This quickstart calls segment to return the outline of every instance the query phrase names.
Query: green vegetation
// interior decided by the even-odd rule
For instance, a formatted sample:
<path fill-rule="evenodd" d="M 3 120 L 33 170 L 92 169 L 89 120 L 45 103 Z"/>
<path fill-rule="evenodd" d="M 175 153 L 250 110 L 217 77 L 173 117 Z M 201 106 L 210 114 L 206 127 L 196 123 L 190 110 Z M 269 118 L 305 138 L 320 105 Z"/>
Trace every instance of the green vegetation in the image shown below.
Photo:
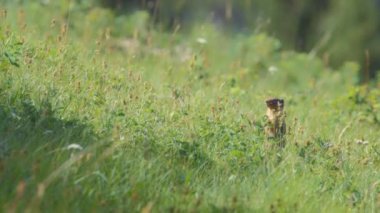
<path fill-rule="evenodd" d="M 353 0 L 274 0 L 153 0 L 130 0 L 126 1 L 114 0 L 80 0 L 80 2 L 101 2 L 106 6 L 116 9 L 120 14 L 137 7 L 151 10 L 155 19 L 164 26 L 181 25 L 182 29 L 186 29 L 190 26 L 202 23 L 206 20 L 211 20 L 220 27 L 231 30 L 250 32 L 258 28 L 265 31 L 281 40 L 285 49 L 296 49 L 297 51 L 310 52 L 326 59 L 327 63 L 336 69 L 347 60 L 355 60 L 368 69 L 369 73 L 362 73 L 362 80 L 366 81 L 368 77 L 375 78 L 377 72 L 380 68 L 380 52 L 378 47 L 380 43 L 380 0 L 370 0 L 361 1 Z"/>
<path fill-rule="evenodd" d="M 207 23 L 194 27 L 185 34 L 178 32 L 160 32 L 149 25 L 149 15 L 142 11 L 126 16 L 118 16 L 106 9 L 54 4 L 44 5 L 32 1 L 21 6 L 15 3 L 4 3 L 1 8 L 0 43 L 0 211 L 65 212 L 94 212 L 98 211 L 119 212 L 141 211 L 148 212 L 253 212 L 346 212 L 350 211 L 373 212 L 380 208 L 380 84 L 358 85 L 359 64 L 348 62 L 337 70 L 332 70 L 315 56 L 282 50 L 278 40 L 260 32 L 250 35 L 226 35 Z M 266 97 L 284 97 L 288 130 L 285 148 L 280 148 L 275 140 L 267 140 L 263 132 Z"/>

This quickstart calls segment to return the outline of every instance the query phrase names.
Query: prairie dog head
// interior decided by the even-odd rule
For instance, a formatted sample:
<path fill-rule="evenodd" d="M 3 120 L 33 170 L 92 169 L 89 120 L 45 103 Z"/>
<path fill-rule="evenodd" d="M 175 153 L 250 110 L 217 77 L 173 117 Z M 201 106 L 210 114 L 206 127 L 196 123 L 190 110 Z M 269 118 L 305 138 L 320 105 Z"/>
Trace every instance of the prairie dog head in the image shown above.
<path fill-rule="evenodd" d="M 275 99 L 270 99 L 266 100 L 267 110 L 266 116 L 267 115 L 269 120 L 273 122 L 281 118 L 283 114 L 284 105 L 284 101 L 285 100 L 281 99 L 273 98 Z"/>

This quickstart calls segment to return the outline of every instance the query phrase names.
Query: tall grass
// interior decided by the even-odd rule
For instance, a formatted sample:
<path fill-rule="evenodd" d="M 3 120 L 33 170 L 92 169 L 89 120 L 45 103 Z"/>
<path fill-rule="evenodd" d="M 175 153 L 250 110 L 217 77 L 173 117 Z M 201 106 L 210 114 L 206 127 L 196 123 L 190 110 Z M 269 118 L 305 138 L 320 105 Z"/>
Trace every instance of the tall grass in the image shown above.
<path fill-rule="evenodd" d="M 70 21 L 60 7 L 44 6 L 31 2 L 22 6 L 11 3 L 2 5 L 7 12 L 1 17 L 0 92 L 0 202 L 3 211 L 61 212 L 108 211 L 148 211 L 263 212 L 339 212 L 356 211 L 373 212 L 380 208 L 379 165 L 380 161 L 379 85 L 358 86 L 356 76 L 360 68 L 354 63 L 348 62 L 338 70 L 330 70 L 320 59 L 304 54 L 282 51 L 280 42 L 262 33 L 246 36 L 225 36 L 209 23 L 193 28 L 190 34 L 159 32 L 140 22 L 136 28 L 125 27 L 126 32 L 113 33 L 124 23 L 133 24 L 135 16 L 125 17 L 126 23 L 103 9 L 95 8 L 88 12 L 73 10 Z M 273 96 L 284 97 L 288 128 L 285 148 L 280 148 L 275 140 L 268 140 L 263 133 L 266 98 Z M 109 14 L 106 23 L 97 14 Z M 36 12 L 41 13 L 40 20 L 32 19 Z"/>

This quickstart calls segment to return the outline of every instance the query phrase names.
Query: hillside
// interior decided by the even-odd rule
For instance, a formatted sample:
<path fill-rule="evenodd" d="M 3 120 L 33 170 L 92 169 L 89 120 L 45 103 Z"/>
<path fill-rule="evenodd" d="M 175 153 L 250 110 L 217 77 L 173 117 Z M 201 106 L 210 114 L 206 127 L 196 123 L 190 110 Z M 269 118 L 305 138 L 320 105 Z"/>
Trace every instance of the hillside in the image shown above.
<path fill-rule="evenodd" d="M 64 6 L 47 8 L 39 3 L 29 3 L 24 8 L 10 4 L 3 11 L 0 20 L 0 204 L 2 211 L 63 212 L 124 212 L 129 211 L 158 212 L 347 212 L 352 211 L 373 212 L 380 208 L 380 84 L 375 82 L 360 86 L 357 76 L 361 69 L 355 62 L 347 62 L 337 70 L 329 68 L 324 61 L 312 55 L 282 50 L 280 41 L 262 32 L 246 35 L 230 35 L 207 23 L 195 27 L 187 33 L 161 31 L 148 24 L 149 14 L 137 12 L 129 16 L 117 16 L 108 10 L 99 8 L 86 12 L 73 10 L 68 19 Z M 267 139 L 264 134 L 266 99 L 270 97 L 282 97 L 285 101 L 287 129 L 286 145 L 283 149 L 277 145 L 278 141 Z"/>

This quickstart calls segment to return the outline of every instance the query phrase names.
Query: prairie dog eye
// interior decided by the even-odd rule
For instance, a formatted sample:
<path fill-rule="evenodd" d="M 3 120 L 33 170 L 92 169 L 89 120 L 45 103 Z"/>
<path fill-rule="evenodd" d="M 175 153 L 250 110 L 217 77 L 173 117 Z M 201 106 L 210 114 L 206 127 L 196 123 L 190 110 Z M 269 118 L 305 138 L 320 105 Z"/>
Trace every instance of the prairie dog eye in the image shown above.
<path fill-rule="evenodd" d="M 280 99 L 277 104 L 278 104 L 279 107 L 283 107 L 284 105 L 284 101 L 281 99 Z"/>

